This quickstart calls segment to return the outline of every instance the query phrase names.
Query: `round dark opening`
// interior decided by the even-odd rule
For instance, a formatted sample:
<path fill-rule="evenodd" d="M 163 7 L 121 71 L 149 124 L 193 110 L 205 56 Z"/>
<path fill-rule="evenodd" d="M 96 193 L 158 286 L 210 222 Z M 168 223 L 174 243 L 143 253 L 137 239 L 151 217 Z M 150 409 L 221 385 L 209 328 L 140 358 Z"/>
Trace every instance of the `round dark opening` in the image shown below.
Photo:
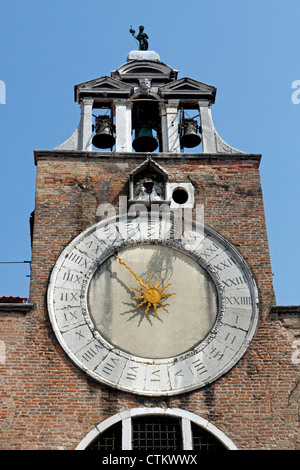
<path fill-rule="evenodd" d="M 179 204 L 183 204 L 187 202 L 189 196 L 186 190 L 182 188 L 178 188 L 173 191 L 172 197 L 175 203 Z"/>

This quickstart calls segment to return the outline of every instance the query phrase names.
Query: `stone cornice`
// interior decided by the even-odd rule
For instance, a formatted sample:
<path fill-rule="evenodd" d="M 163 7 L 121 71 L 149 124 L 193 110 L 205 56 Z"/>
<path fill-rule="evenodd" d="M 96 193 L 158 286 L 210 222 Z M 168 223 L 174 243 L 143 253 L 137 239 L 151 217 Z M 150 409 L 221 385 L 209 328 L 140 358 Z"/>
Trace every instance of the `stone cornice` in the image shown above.
<path fill-rule="evenodd" d="M 32 310 L 34 306 L 34 304 L 30 303 L 0 303 L 0 313 L 6 312 L 11 313 L 21 313 L 25 314 Z"/>
<path fill-rule="evenodd" d="M 286 305 L 282 306 L 276 305 L 271 308 L 270 312 L 270 316 L 271 320 L 276 321 L 280 321 L 286 328 L 299 329 L 300 327 L 300 305 Z"/>
<path fill-rule="evenodd" d="M 179 162 L 192 159 L 202 161 L 208 160 L 213 161 L 230 161 L 234 162 L 243 161 L 255 161 L 260 163 L 262 156 L 261 154 L 255 154 L 237 153 L 233 154 L 225 153 L 218 153 L 214 154 L 204 153 L 165 153 L 161 152 L 153 153 L 123 152 L 106 152 L 90 151 L 92 152 L 73 150 L 34 150 L 34 160 L 36 165 L 38 160 L 47 159 L 71 158 L 94 159 L 118 159 L 124 162 L 124 158 L 131 159 L 138 159 L 145 160 L 149 155 L 153 160 L 157 159 L 168 160 L 173 159 Z"/>

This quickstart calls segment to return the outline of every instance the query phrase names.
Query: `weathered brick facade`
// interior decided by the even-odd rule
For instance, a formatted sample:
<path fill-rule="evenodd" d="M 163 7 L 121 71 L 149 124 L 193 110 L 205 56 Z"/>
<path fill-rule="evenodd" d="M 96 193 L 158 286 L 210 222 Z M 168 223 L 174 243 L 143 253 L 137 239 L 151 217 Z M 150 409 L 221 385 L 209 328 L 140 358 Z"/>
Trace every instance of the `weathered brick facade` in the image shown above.
<path fill-rule="evenodd" d="M 104 156 L 97 154 L 36 152 L 37 172 L 35 220 L 33 243 L 30 302 L 34 305 L 31 310 L 24 312 L 24 303 L 1 312 L 1 338 L 6 344 L 6 361 L 1 366 L 1 449 L 74 449 L 86 434 L 98 423 L 110 416 L 129 408 L 143 406 L 177 407 L 200 415 L 214 424 L 233 440 L 239 449 L 296 449 L 298 439 L 299 388 L 297 380 L 298 366 L 292 362 L 293 342 L 299 333 L 298 323 L 285 325 L 290 313 L 271 312 L 275 303 L 260 181 L 258 156 L 203 156 L 187 155 L 173 158 L 158 154 L 154 159 L 169 172 L 170 180 L 191 181 L 196 189 L 197 201 L 205 206 L 205 223 L 223 235 L 238 248 L 251 266 L 259 289 L 260 319 L 257 331 L 246 354 L 232 370 L 213 384 L 197 391 L 170 398 L 152 398 L 138 397 L 105 387 L 88 378 L 71 363 L 57 342 L 50 326 L 45 302 L 48 279 L 56 259 L 64 247 L 80 232 L 97 221 L 96 208 L 103 201 L 117 203 L 119 194 L 126 194 L 129 173 L 140 163 L 143 156 L 122 155 Z"/>
<path fill-rule="evenodd" d="M 84 230 L 99 221 L 96 213 L 98 205 L 109 202 L 118 208 L 119 196 L 128 196 L 129 174 L 145 160 L 147 154 L 126 152 L 101 152 L 78 150 L 55 149 L 51 151 L 35 151 L 35 160 L 37 169 L 30 294 L 28 303 L 0 303 L 1 377 L 0 449 L 73 450 L 95 426 L 110 417 L 130 409 L 142 407 L 176 408 L 195 414 L 210 422 L 226 435 L 238 449 L 299 449 L 299 361 L 297 353 L 300 332 L 299 307 L 276 307 L 259 169 L 260 156 L 226 152 L 194 154 L 161 152 L 152 154 L 153 160 L 168 173 L 169 182 L 191 183 L 195 191 L 195 204 L 204 204 L 204 223 L 220 234 L 237 248 L 249 265 L 257 285 L 259 297 L 259 323 L 248 350 L 232 369 L 213 383 L 197 390 L 168 397 L 146 397 L 120 391 L 97 382 L 89 377 L 70 360 L 58 342 L 51 326 L 47 309 L 47 290 L 50 274 L 58 257 L 66 246 Z"/>

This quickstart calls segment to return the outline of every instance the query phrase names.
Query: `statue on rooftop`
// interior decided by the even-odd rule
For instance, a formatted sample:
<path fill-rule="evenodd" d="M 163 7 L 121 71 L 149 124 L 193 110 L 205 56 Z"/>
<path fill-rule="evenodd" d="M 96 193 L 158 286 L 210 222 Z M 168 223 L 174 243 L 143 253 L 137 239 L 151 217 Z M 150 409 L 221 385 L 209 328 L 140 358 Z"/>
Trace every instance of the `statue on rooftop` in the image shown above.
<path fill-rule="evenodd" d="M 139 50 L 146 51 L 144 50 L 148 50 L 148 36 L 145 32 L 144 34 L 144 26 L 140 25 L 142 26 L 139 26 L 139 33 L 136 37 L 135 34 L 135 30 L 131 27 L 129 31 L 138 42 L 139 44 Z"/>

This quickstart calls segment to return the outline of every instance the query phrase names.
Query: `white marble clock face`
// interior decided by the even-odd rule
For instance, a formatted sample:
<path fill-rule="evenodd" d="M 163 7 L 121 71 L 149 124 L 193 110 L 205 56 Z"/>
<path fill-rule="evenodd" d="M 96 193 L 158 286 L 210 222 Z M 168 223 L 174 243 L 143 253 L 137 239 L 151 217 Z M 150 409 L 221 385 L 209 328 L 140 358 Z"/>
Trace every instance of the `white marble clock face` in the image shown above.
<path fill-rule="evenodd" d="M 249 269 L 239 253 L 220 236 L 208 229 L 204 231 L 195 225 L 183 240 L 173 239 L 173 221 L 138 219 L 128 219 L 120 226 L 117 218 L 102 221 L 82 233 L 63 251 L 52 272 L 48 290 L 48 309 L 52 325 L 60 344 L 75 364 L 97 381 L 122 390 L 144 395 L 173 395 L 201 387 L 215 380 L 234 366 L 244 353 L 254 333 L 258 318 L 257 291 Z M 152 304 L 147 311 L 147 304 L 142 294 L 133 289 L 143 290 L 139 280 L 149 286 L 158 282 L 160 277 L 159 288 L 165 288 L 163 292 L 173 294 L 161 300 L 156 312 Z M 124 260 L 126 265 L 120 264 L 115 254 Z"/>

